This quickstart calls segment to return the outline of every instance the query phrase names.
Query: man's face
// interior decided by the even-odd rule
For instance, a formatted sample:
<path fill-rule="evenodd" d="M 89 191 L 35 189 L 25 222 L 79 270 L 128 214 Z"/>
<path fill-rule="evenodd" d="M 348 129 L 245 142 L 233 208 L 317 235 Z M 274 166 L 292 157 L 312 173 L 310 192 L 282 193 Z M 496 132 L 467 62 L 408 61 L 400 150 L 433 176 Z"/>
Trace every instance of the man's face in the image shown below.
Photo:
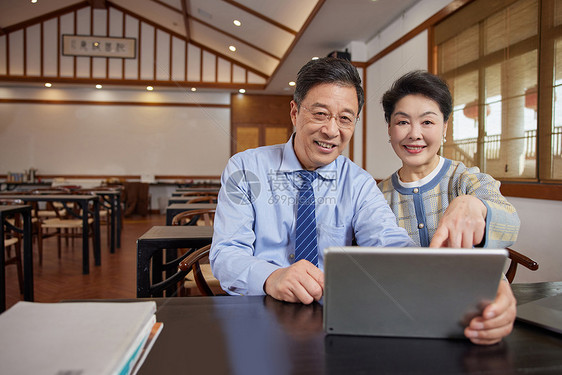
<path fill-rule="evenodd" d="M 294 149 L 297 157 L 304 169 L 313 170 L 331 163 L 342 153 L 348 144 L 353 134 L 355 126 L 355 119 L 358 115 L 358 106 L 357 93 L 354 87 L 331 84 L 320 84 L 311 88 L 302 102 L 300 110 L 295 102 L 291 100 L 291 119 L 296 131 L 294 139 Z M 340 127 L 336 119 L 347 120 L 353 121 L 350 127 Z M 314 119 L 322 116 L 326 118 L 330 115 L 334 115 L 322 124 Z"/>

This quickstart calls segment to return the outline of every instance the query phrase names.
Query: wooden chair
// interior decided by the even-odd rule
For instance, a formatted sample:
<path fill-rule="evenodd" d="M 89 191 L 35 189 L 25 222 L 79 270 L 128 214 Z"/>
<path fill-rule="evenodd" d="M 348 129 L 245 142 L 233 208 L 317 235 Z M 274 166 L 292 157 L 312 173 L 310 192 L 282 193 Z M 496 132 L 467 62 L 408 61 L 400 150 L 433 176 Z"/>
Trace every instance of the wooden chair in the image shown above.
<path fill-rule="evenodd" d="M 214 209 L 203 209 L 201 210 L 195 210 L 185 211 L 178 214 L 173 217 L 172 221 L 172 225 L 199 225 L 212 226 L 216 210 Z"/>
<path fill-rule="evenodd" d="M 516 271 L 519 264 L 535 272 L 539 267 L 537 262 L 518 252 L 510 248 L 506 248 L 508 251 L 508 256 L 511 261 L 507 272 L 506 273 L 506 277 L 511 284 L 515 277 Z"/>
<path fill-rule="evenodd" d="M 210 266 L 208 262 L 208 248 L 206 247 L 197 250 L 191 249 L 179 249 L 188 255 L 186 259 L 190 259 L 189 263 L 189 267 L 185 266 L 188 273 L 180 290 L 180 295 L 191 295 L 193 290 L 198 289 L 202 295 L 215 295 L 211 289 L 211 286 L 217 294 L 221 294 L 220 283 L 212 274 Z M 213 225 L 214 217 L 216 209 L 204 209 L 202 210 L 192 210 L 183 212 L 176 215 L 172 220 L 172 225 L 204 225 L 208 226 Z M 204 253 L 206 248 L 207 255 L 192 257 L 193 254 Z M 197 278 L 207 279 L 208 282 L 203 283 L 201 280 L 197 283 Z M 194 273 L 190 272 L 193 265 Z M 182 264 L 184 260 L 179 263 Z"/>
<path fill-rule="evenodd" d="M 205 196 L 200 196 L 189 200 L 185 203 L 217 203 L 218 196 L 207 195 Z"/>
<path fill-rule="evenodd" d="M 179 263 L 186 259 L 192 254 L 202 249 L 209 248 L 210 244 L 200 249 L 190 249 L 191 251 L 181 255 L 175 259 L 167 262 L 162 270 L 164 274 L 167 269 L 174 267 L 175 273 L 159 282 L 154 283 L 150 279 L 150 284 L 145 288 L 148 292 L 139 294 L 139 289 L 137 289 L 137 298 L 146 298 L 160 296 L 165 292 L 166 297 L 186 296 L 191 295 L 191 289 L 196 287 L 195 282 L 193 282 L 193 286 L 188 285 L 186 289 L 186 278 L 192 269 L 186 266 L 185 270 L 179 268 Z"/>
<path fill-rule="evenodd" d="M 54 204 L 58 202 L 47 202 L 47 209 L 54 211 L 56 216 L 53 218 L 43 219 L 41 223 L 41 232 L 40 236 L 41 240 L 55 236 L 57 237 L 58 259 L 61 257 L 61 238 L 70 238 L 81 237 L 82 224 L 82 220 L 78 218 L 81 214 L 78 207 L 71 208 L 61 204 Z M 88 217 L 88 223 L 91 227 L 94 221 L 92 217 Z M 90 238 L 93 240 L 93 228 L 90 228 L 89 233 Z M 39 261 L 42 265 L 42 254 L 41 252 Z M 49 232 L 50 229 L 54 229 L 54 232 Z M 73 208 L 77 212 L 72 212 Z"/>
<path fill-rule="evenodd" d="M 23 261 L 21 249 L 22 235 L 14 230 L 10 230 L 9 226 L 12 226 L 16 228 L 22 228 L 23 224 L 20 215 L 16 214 L 13 219 L 8 221 L 8 229 L 5 233 L 4 243 L 5 253 L 4 263 L 5 267 L 9 265 L 16 265 L 20 294 L 24 294 L 23 265 Z M 12 255 L 12 250 L 14 250 L 14 255 Z M 1 222 L 0 225 L 4 225 Z"/>
<path fill-rule="evenodd" d="M 197 287 L 201 295 L 206 296 L 227 295 L 220 287 L 220 283 L 212 274 L 208 259 L 211 245 L 208 245 L 193 252 L 179 263 L 178 270 L 183 271 L 187 273 L 183 287 L 186 290 L 190 290 L 194 287 Z"/>

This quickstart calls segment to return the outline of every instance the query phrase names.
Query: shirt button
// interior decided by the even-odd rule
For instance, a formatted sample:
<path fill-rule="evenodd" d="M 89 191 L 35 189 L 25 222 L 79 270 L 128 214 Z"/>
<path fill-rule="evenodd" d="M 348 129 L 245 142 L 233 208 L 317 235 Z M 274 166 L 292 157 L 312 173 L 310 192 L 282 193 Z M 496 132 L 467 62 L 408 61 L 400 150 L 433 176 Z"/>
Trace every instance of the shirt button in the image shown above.
<path fill-rule="evenodd" d="M 292 261 L 295 257 L 295 255 L 294 254 L 290 254 L 289 257 Z"/>
<path fill-rule="evenodd" d="M 421 222 L 418 226 L 419 230 L 420 229 L 424 228 L 424 224 L 422 223 Z"/>
<path fill-rule="evenodd" d="M 414 188 L 413 190 L 414 191 L 412 192 L 417 194 L 419 191 L 419 189 L 418 188 Z"/>

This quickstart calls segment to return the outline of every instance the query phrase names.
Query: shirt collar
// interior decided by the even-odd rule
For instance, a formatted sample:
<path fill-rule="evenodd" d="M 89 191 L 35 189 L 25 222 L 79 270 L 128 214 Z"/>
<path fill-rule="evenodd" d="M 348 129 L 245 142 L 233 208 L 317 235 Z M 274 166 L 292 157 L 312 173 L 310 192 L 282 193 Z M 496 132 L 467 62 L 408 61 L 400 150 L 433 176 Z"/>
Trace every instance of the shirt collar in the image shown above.
<path fill-rule="evenodd" d="M 281 172 L 292 172 L 304 169 L 303 168 L 296 155 L 293 145 L 293 141 L 295 134 L 294 132 L 288 141 L 284 146 L 284 149 L 281 164 L 279 170 Z M 325 180 L 335 180 L 337 173 L 336 174 L 338 159 L 342 156 L 338 156 L 333 162 L 325 166 L 319 168 L 314 171 Z"/>

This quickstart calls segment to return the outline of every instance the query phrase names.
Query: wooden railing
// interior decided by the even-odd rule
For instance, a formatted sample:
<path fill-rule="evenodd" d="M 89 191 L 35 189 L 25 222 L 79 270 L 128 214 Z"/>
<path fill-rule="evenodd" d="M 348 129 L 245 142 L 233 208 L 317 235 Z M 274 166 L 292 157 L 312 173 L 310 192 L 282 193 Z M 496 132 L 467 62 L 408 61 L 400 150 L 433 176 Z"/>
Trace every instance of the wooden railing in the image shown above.
<path fill-rule="evenodd" d="M 474 165 L 474 156 L 477 152 L 478 138 L 469 138 L 455 142 L 451 145 L 452 157 L 454 160 L 458 160 L 468 165 Z M 500 158 L 501 139 L 501 135 L 486 136 L 484 141 L 486 157 L 487 160 L 496 160 Z M 537 134 L 536 130 L 527 130 L 524 135 L 525 159 L 536 159 Z M 553 157 L 562 158 L 562 126 L 558 126 L 554 128 L 552 135 L 552 153 Z"/>

